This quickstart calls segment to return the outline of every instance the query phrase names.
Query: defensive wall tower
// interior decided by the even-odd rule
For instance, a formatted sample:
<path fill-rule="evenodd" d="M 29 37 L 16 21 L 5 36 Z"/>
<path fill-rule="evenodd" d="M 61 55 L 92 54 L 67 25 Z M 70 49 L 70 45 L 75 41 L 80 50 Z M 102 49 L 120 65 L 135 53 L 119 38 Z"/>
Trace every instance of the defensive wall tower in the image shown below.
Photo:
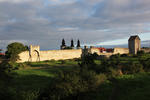
<path fill-rule="evenodd" d="M 137 54 L 137 52 L 141 50 L 141 41 L 138 35 L 134 35 L 136 36 L 131 36 L 128 41 L 128 46 L 130 55 L 131 54 Z"/>
<path fill-rule="evenodd" d="M 30 55 L 29 61 L 40 61 L 40 46 L 34 46 L 30 45 L 29 55 Z"/>

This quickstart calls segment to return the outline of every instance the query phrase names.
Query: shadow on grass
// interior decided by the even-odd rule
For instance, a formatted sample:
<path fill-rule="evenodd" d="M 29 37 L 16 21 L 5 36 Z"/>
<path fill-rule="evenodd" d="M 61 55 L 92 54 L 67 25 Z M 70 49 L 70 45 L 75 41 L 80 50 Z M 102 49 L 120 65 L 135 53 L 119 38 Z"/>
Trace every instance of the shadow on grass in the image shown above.
<path fill-rule="evenodd" d="M 0 85 L 1 92 L 0 90 L 0 100 L 38 100 L 34 98 L 38 98 L 38 96 L 40 92 L 40 90 L 44 89 L 44 88 L 48 87 L 48 86 L 52 80 L 54 78 L 52 77 L 45 76 L 35 75 L 20 75 L 16 73 L 12 75 L 14 76 L 9 83 L 7 81 L 3 81 L 3 83 L 7 84 L 7 86 L 5 85 L 4 84 L 2 88 Z"/>
<path fill-rule="evenodd" d="M 41 89 L 47 87 L 50 83 L 53 78 L 53 77 L 44 76 L 36 75 L 17 75 L 16 73 L 15 78 L 13 78 L 10 84 L 10 87 L 16 88 L 18 90 L 22 90 L 20 91 L 24 90 L 28 90 Z"/>
<path fill-rule="evenodd" d="M 61 67 L 59 68 L 63 67 L 67 67 L 78 66 L 77 62 L 76 64 L 72 63 L 63 63 L 63 64 L 60 62 L 53 63 L 49 62 L 44 62 L 40 63 L 42 62 L 38 62 L 36 63 L 27 63 L 28 66 L 35 68 L 43 68 L 56 67 Z"/>
<path fill-rule="evenodd" d="M 130 75 L 125 75 L 117 79 L 113 84 L 113 88 L 116 89 L 113 91 L 117 93 L 113 93 L 112 91 L 112 94 L 116 95 L 111 97 L 114 97 L 109 100 L 149 100 L 150 94 L 150 74 L 148 73 L 138 73 L 140 74 Z"/>
<path fill-rule="evenodd" d="M 29 66 L 34 67 L 50 67 L 50 65 L 48 64 L 29 64 Z"/>
<path fill-rule="evenodd" d="M 59 67 L 61 66 L 57 67 L 59 66 L 55 67 L 51 67 L 42 69 L 34 69 L 20 70 L 16 70 L 16 71 L 12 73 L 12 75 L 14 78 L 12 80 L 13 84 L 12 82 L 11 85 L 17 88 L 27 89 L 42 88 L 48 85 L 51 81 L 58 73 L 58 72 L 63 71 L 72 71 L 77 69 L 77 68 L 73 66 L 67 67 L 63 66 Z"/>
<path fill-rule="evenodd" d="M 139 73 L 141 74 L 129 75 L 124 75 L 120 77 L 110 81 L 109 82 L 102 85 L 95 92 L 88 94 L 88 97 L 92 100 L 149 100 L 150 96 L 150 73 Z"/>

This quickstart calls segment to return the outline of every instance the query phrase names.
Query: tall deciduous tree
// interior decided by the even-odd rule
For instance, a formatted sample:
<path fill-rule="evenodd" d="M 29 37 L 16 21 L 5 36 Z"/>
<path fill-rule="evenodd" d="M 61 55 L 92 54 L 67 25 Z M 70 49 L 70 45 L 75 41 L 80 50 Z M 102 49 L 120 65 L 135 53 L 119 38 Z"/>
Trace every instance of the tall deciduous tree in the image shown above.
<path fill-rule="evenodd" d="M 21 43 L 15 42 L 13 43 L 12 43 L 7 46 L 6 57 L 10 59 L 9 60 L 13 61 L 17 61 L 18 58 L 19 60 L 19 58 L 18 54 L 24 51 L 28 50 L 27 46 L 25 46 Z"/>

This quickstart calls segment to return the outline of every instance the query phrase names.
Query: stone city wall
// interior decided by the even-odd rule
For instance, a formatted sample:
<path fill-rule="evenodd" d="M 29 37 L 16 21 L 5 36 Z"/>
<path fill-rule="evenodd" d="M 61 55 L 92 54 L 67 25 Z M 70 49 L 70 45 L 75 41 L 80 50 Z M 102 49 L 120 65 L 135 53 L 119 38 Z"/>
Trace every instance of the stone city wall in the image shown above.
<path fill-rule="evenodd" d="M 129 54 L 129 49 L 127 48 L 114 48 L 114 50 L 113 54 L 119 54 L 117 53 L 122 54 Z"/>
<path fill-rule="evenodd" d="M 32 62 L 40 61 L 51 60 L 62 60 L 69 59 L 80 58 L 82 53 L 82 49 L 76 49 L 74 50 L 55 50 L 43 51 L 39 51 L 38 53 L 34 51 L 34 53 L 33 51 L 31 56 L 30 57 L 30 52 L 28 51 L 23 52 L 19 54 L 20 60 L 19 58 L 18 62 L 29 62 L 27 61 Z M 38 54 L 39 52 L 39 56 Z"/>
<path fill-rule="evenodd" d="M 99 49 L 97 48 L 91 48 L 90 51 L 91 54 L 96 53 L 99 55 L 101 54 Z"/>
<path fill-rule="evenodd" d="M 142 50 L 146 53 L 149 53 L 150 52 L 150 48 L 144 48 L 140 49 Z"/>
<path fill-rule="evenodd" d="M 29 51 L 25 51 L 19 54 L 19 60 L 16 62 L 25 62 L 29 61 L 30 56 L 29 55 Z"/>
<path fill-rule="evenodd" d="M 69 59 L 80 58 L 82 53 L 82 49 L 76 49 L 74 50 L 56 50 L 42 51 L 40 53 L 40 59 L 41 61 L 48 60 L 53 60 L 51 59 L 58 60 L 62 60 Z"/>
<path fill-rule="evenodd" d="M 84 50 L 80 49 L 64 50 L 55 50 L 41 51 L 39 50 L 39 46 L 37 50 L 37 48 L 31 48 L 30 51 L 26 51 L 19 54 L 20 60 L 19 58 L 18 62 L 29 62 L 27 61 L 32 62 L 40 61 L 51 60 L 64 60 L 69 59 L 80 58 L 81 56 L 84 52 Z M 114 48 L 114 52 L 110 53 L 102 53 L 98 50 L 100 49 L 94 48 L 89 48 L 89 51 L 88 52 L 92 54 L 95 53 L 97 53 L 99 55 L 104 55 L 108 57 L 114 54 L 120 53 L 121 54 L 127 54 L 129 53 L 129 49 L 125 48 Z"/>

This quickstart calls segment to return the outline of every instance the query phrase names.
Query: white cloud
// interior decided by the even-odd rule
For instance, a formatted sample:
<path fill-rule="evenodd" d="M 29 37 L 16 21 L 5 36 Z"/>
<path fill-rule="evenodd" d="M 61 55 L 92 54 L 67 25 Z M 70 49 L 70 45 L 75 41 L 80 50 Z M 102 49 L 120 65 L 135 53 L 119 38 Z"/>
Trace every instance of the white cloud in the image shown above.
<path fill-rule="evenodd" d="M 18 40 L 32 41 L 27 44 L 40 44 L 42 47 L 47 49 L 47 45 L 50 45 L 50 48 L 59 48 L 59 46 L 63 37 L 70 41 L 70 38 L 80 39 L 81 43 L 88 44 L 95 44 L 103 41 L 107 41 L 120 38 L 128 37 L 132 33 L 149 32 L 150 14 L 150 8 L 149 3 L 150 5 L 150 0 L 81 0 L 25 0 L 0 0 L 0 40 Z"/>
<path fill-rule="evenodd" d="M 32 0 L 0 0 L 0 2 L 12 2 L 17 3 L 24 2 L 28 2 Z"/>
<path fill-rule="evenodd" d="M 75 31 L 79 29 L 76 27 L 65 27 L 63 28 L 59 28 L 58 31 Z"/>
<path fill-rule="evenodd" d="M 65 5 L 74 3 L 78 0 L 45 0 L 47 4 L 48 3 L 51 5 L 64 5 L 65 3 Z"/>

